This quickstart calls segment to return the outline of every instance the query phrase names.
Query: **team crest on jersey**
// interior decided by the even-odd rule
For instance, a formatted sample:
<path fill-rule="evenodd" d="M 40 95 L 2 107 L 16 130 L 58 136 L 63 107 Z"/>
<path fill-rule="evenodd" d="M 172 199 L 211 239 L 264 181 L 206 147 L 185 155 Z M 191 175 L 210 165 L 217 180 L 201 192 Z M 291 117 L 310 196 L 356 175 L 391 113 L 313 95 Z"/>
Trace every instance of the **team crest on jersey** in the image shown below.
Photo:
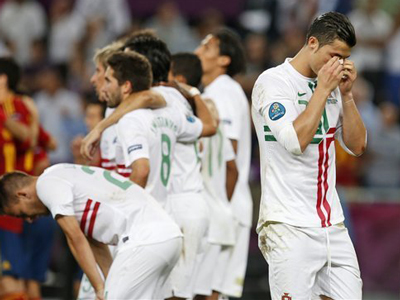
<path fill-rule="evenodd" d="M 274 121 L 278 120 L 285 115 L 286 111 L 285 107 L 281 104 L 277 102 L 274 102 L 271 106 L 269 110 L 269 118 L 273 121 Z"/>

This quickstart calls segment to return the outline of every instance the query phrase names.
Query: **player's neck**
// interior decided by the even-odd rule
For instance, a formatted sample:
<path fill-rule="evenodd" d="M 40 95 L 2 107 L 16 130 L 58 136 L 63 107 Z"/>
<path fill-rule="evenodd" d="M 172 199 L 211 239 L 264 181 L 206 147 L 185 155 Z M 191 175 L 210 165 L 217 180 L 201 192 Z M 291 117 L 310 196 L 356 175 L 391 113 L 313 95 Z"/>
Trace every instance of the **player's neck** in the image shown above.
<path fill-rule="evenodd" d="M 313 78 L 317 76 L 312 70 L 309 64 L 309 56 L 306 48 L 304 46 L 290 62 L 294 69 L 302 75 L 309 78 Z"/>
<path fill-rule="evenodd" d="M 204 74 L 203 73 L 202 79 L 202 83 L 204 87 L 206 87 L 210 84 L 217 78 L 221 75 L 227 74 L 225 73 L 227 72 L 223 69 L 217 68 L 211 72 Z"/>

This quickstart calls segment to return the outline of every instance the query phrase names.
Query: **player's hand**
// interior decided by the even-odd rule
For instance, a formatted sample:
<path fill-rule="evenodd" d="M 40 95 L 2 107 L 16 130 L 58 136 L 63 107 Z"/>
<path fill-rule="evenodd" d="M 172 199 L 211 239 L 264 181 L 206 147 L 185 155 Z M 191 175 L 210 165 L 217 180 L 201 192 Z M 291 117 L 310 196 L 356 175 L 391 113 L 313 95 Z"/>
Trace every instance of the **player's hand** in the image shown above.
<path fill-rule="evenodd" d="M 96 300 L 106 300 L 106 298 L 104 296 L 104 289 L 98 289 L 100 290 L 96 291 Z"/>
<path fill-rule="evenodd" d="M 353 85 L 353 84 L 357 77 L 357 72 L 353 62 L 349 60 L 345 59 L 343 67 L 344 67 L 343 76 L 340 82 L 339 86 L 342 96 L 345 96 L 351 92 Z"/>
<path fill-rule="evenodd" d="M 52 151 L 56 150 L 58 146 L 58 143 L 56 139 L 52 136 L 51 135 L 48 144 L 47 142 L 46 148 L 47 150 Z"/>
<path fill-rule="evenodd" d="M 81 148 L 83 137 L 82 135 L 77 135 L 72 141 L 70 145 L 71 151 L 74 158 L 75 159 L 80 158 L 81 156 L 80 148 Z"/>
<path fill-rule="evenodd" d="M 83 157 L 88 160 L 92 160 L 100 141 L 101 136 L 101 132 L 95 127 L 94 129 L 89 132 L 81 142 L 80 152 Z"/>
<path fill-rule="evenodd" d="M 338 86 L 344 74 L 344 69 L 343 65 L 339 62 L 339 57 L 335 56 L 330 59 L 320 70 L 318 73 L 318 87 L 316 88 L 322 89 L 330 93 Z"/>

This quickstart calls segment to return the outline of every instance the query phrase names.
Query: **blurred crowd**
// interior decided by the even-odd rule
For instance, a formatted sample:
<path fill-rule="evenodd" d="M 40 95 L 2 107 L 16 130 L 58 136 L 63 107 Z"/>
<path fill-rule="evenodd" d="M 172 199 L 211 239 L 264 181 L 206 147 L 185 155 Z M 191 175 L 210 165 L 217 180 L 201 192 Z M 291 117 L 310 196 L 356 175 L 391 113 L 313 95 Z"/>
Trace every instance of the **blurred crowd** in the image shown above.
<path fill-rule="evenodd" d="M 304 44 L 305 31 L 313 18 L 326 11 L 335 10 L 346 14 L 354 25 L 358 41 L 350 59 L 355 62 L 359 75 L 354 91 L 354 96 L 368 131 L 368 152 L 360 159 L 354 159 L 338 149 L 338 183 L 345 186 L 400 187 L 400 127 L 399 123 L 400 83 L 400 3 L 396 0 L 232 0 L 227 8 L 225 0 L 206 1 L 201 4 L 196 1 L 150 1 L 151 7 L 143 1 L 123 0 L 0 0 L 0 55 L 13 55 L 23 68 L 23 75 L 21 91 L 33 97 L 37 105 L 42 125 L 58 142 L 57 150 L 50 154 L 50 163 L 71 162 L 74 158 L 73 140 L 86 133 L 85 114 L 86 107 L 95 99 L 90 80 L 94 70 L 92 59 L 95 50 L 118 38 L 141 28 L 153 28 L 159 37 L 167 43 L 172 53 L 194 50 L 207 33 L 221 26 L 228 26 L 235 29 L 242 37 L 248 59 L 247 72 L 235 78 L 241 83 L 249 97 L 255 80 L 265 69 L 282 63 L 286 57 L 292 57 Z M 253 143 L 253 165 L 252 180 L 257 183 L 259 174 L 258 146 L 254 136 Z"/>

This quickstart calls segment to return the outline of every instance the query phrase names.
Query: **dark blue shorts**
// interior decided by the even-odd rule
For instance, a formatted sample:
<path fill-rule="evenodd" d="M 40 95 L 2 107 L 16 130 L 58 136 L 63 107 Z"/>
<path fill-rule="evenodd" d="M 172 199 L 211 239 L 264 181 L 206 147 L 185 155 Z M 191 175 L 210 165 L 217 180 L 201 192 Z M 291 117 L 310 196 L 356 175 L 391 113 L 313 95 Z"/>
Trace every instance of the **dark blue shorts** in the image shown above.
<path fill-rule="evenodd" d="M 17 233 L 0 229 L 0 276 L 12 276 L 18 278 L 22 277 L 24 272 L 25 260 L 25 256 L 23 252 L 22 235 Z"/>
<path fill-rule="evenodd" d="M 55 222 L 51 216 L 43 217 L 36 220 L 32 223 L 24 222 L 24 226 L 22 235 L 22 239 L 26 261 L 22 277 L 25 279 L 32 279 L 40 282 L 44 282 L 50 259 L 55 227 Z"/>

